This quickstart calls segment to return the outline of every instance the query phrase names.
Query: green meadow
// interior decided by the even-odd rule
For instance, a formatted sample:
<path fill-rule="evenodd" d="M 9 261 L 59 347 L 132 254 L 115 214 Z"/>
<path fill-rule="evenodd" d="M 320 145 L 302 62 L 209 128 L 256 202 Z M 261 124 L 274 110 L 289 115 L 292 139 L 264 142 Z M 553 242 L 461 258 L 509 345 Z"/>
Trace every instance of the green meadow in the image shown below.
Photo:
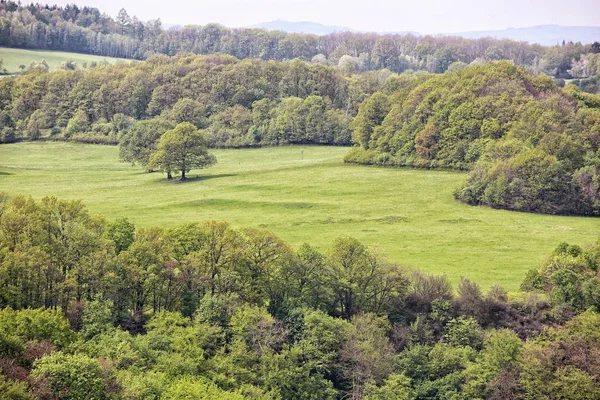
<path fill-rule="evenodd" d="M 296 247 L 306 242 L 325 251 L 336 237 L 344 235 L 352 236 L 371 246 L 375 246 L 393 262 L 438 274 L 445 274 L 455 283 L 463 276 L 472 278 L 486 288 L 498 282 L 510 291 L 516 291 L 527 270 L 534 267 L 562 241 L 584 245 L 600 238 L 600 219 L 531 214 L 468 206 L 454 200 L 451 191 L 466 178 L 466 173 L 430 170 L 376 168 L 344 164 L 341 160 L 348 148 L 299 146 L 236 150 L 214 150 L 219 164 L 207 170 L 192 171 L 188 182 L 167 181 L 161 173 L 146 173 L 138 167 L 118 162 L 118 147 L 57 143 L 28 142 L 0 145 L 0 192 L 30 195 L 37 199 L 49 195 L 65 199 L 81 199 L 92 213 L 104 215 L 108 218 L 127 217 L 139 227 L 166 226 L 211 219 L 228 221 L 235 226 L 249 226 L 268 229 Z"/>
<path fill-rule="evenodd" d="M 111 64 L 121 61 L 125 62 L 129 62 L 130 60 L 99 56 L 67 52 L 32 50 L 0 47 L 0 57 L 3 61 L 3 68 L 6 68 L 9 74 L 15 74 L 20 73 L 19 65 L 23 65 L 28 66 L 32 61 L 39 62 L 45 59 L 51 70 L 57 69 L 62 62 L 73 61 L 80 67 L 87 61 L 88 65 L 91 61 L 101 62 L 105 61 Z"/>

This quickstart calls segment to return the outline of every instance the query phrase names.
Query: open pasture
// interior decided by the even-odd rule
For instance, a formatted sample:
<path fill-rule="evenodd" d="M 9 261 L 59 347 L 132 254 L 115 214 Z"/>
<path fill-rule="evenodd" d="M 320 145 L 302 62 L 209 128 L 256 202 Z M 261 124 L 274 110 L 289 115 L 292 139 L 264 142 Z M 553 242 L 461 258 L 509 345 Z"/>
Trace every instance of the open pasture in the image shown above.
<path fill-rule="evenodd" d="M 6 68 L 9 74 L 16 74 L 21 72 L 19 66 L 22 65 L 28 66 L 33 61 L 40 63 L 45 58 L 51 70 L 58 69 L 62 62 L 72 61 L 76 63 L 78 67 L 82 67 L 84 63 L 90 64 L 90 62 L 95 61 L 99 63 L 105 61 L 111 64 L 121 61 L 124 62 L 129 62 L 130 60 L 84 54 L 67 52 L 34 50 L 11 48 L 0 47 L 0 59 L 3 59 L 3 68 Z"/>
<path fill-rule="evenodd" d="M 219 164 L 207 170 L 192 170 L 188 182 L 167 181 L 161 173 L 146 173 L 140 168 L 118 162 L 118 147 L 64 143 L 28 143 L 0 145 L 0 192 L 28 194 L 38 199 L 48 194 L 67 199 L 82 199 L 92 213 L 104 214 L 107 218 L 127 217 L 138 226 L 172 226 L 180 223 L 212 219 L 228 221 L 236 226 L 249 226 L 268 229 L 296 247 L 305 242 L 325 250 L 337 236 L 349 235 L 378 248 L 393 262 L 438 274 L 446 274 L 455 283 L 463 276 L 472 278 L 486 288 L 497 282 L 511 291 L 516 291 L 527 270 L 534 267 L 562 241 L 583 245 L 596 241 L 600 235 L 600 219 L 531 214 L 468 206 L 454 200 L 451 191 L 466 177 L 465 173 L 444 171 L 376 168 L 343 164 L 342 157 L 348 148 L 299 146 L 236 150 L 214 150 Z"/>

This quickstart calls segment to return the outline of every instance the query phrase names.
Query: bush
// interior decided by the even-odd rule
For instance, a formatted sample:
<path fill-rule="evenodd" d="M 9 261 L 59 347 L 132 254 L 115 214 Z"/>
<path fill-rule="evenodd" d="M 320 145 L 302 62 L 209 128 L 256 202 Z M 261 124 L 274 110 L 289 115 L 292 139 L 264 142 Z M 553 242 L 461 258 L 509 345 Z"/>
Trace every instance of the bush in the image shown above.
<path fill-rule="evenodd" d="M 59 346 L 64 347 L 74 342 L 76 338 L 76 334 L 71 330 L 68 321 L 59 310 L 41 309 L 30 309 L 15 311 L 9 308 L 0 311 L 0 332 L 8 332 L 12 335 L 25 338 L 31 340 L 48 340 Z"/>
<path fill-rule="evenodd" d="M 47 379 L 53 398 L 62 399 L 100 399 L 105 398 L 104 381 L 103 379 L 104 373 L 98 361 L 87 356 L 79 354 L 72 355 L 68 355 L 61 352 L 57 352 L 35 361 L 32 376 L 37 379 Z"/>

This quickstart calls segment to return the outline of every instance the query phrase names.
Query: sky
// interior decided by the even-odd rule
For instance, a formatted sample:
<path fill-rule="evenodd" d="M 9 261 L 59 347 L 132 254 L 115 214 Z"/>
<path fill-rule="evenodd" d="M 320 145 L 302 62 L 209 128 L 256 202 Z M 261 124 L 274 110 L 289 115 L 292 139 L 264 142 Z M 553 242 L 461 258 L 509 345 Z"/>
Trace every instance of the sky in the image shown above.
<path fill-rule="evenodd" d="M 341 26 L 363 31 L 415 31 L 421 33 L 444 33 L 501 29 L 550 24 L 570 26 L 600 26 L 600 0 L 574 0 L 567 2 L 563 0 L 414 0 L 410 1 L 392 0 L 195 0 L 46 0 L 61 5 L 71 3 L 96 7 L 114 17 L 121 8 L 125 8 L 131 16 L 135 15 L 141 20 L 160 18 L 163 24 L 193 24 L 202 25 L 213 22 L 230 27 L 242 27 L 278 19 L 290 21 L 308 21 Z"/>

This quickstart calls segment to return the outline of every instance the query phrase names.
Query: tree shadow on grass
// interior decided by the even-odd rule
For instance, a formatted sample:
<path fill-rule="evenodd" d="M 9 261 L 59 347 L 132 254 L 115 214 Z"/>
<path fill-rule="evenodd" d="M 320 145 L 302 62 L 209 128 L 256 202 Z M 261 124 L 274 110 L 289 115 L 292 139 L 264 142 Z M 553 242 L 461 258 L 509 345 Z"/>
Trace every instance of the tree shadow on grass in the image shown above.
<path fill-rule="evenodd" d="M 2 175 L 6 175 L 6 176 L 10 175 L 14 175 L 14 173 L 10 172 L 0 171 L 0 176 Z"/>
<path fill-rule="evenodd" d="M 237 174 L 220 174 L 208 175 L 192 174 L 188 175 L 184 181 L 181 181 L 179 176 L 174 176 L 170 181 L 165 178 L 161 179 L 164 183 L 175 184 L 185 184 L 204 181 L 212 179 L 220 178 L 231 177 L 237 176 Z"/>

